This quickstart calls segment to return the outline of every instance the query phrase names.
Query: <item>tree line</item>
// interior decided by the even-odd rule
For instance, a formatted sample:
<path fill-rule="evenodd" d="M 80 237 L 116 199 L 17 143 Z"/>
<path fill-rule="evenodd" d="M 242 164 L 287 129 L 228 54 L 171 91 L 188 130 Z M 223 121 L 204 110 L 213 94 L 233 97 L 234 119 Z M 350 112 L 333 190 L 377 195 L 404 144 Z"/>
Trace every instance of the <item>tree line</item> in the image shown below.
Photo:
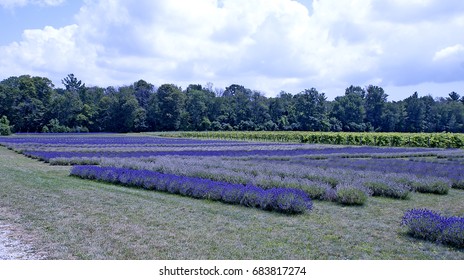
<path fill-rule="evenodd" d="M 266 97 L 259 91 L 248 89 L 241 85 L 233 84 L 223 89 L 212 89 L 211 83 L 206 86 L 191 84 L 185 90 L 173 84 L 164 84 L 157 87 L 143 80 L 121 87 L 107 87 L 87 86 L 71 73 L 62 80 L 63 88 L 55 88 L 51 80 L 45 77 L 35 77 L 28 75 L 10 77 L 0 82 L 0 128 L 2 135 L 11 132 L 116 132 L 229 130 L 254 131 L 260 130 L 331 131 L 364 132 L 368 131 L 391 132 L 464 132 L 464 99 L 457 92 L 451 92 L 447 98 L 434 98 L 430 95 L 419 97 L 417 92 L 401 101 L 388 101 L 388 96 L 381 87 L 372 85 L 365 87 L 351 86 L 346 89 L 344 95 L 338 96 L 332 101 L 328 101 L 324 93 L 314 88 L 304 90 L 296 94 L 281 91 L 277 97 Z"/>

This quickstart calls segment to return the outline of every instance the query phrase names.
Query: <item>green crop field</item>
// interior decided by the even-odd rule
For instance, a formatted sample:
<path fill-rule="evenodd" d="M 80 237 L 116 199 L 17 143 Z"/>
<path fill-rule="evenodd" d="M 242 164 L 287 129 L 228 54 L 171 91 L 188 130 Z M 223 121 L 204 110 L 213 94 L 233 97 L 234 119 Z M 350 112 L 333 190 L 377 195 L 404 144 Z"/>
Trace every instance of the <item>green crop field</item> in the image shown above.
<path fill-rule="evenodd" d="M 182 132 L 148 133 L 151 134 L 160 135 L 168 137 L 190 137 L 212 139 L 249 140 L 260 141 L 291 142 L 319 144 L 352 145 L 360 145 L 394 147 L 423 147 L 446 148 L 464 148 L 464 134 L 452 133 L 381 133 L 363 132 L 359 133 L 353 132 L 313 132 L 291 131 L 215 131 L 193 132 Z"/>

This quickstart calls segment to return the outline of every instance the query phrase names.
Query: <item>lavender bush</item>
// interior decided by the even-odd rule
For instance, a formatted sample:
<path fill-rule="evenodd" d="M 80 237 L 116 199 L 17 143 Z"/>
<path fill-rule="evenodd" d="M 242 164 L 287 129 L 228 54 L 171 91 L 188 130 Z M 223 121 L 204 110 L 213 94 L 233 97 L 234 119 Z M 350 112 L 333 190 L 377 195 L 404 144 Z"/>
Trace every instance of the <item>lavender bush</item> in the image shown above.
<path fill-rule="evenodd" d="M 403 217 L 401 224 L 408 227 L 408 233 L 414 237 L 451 245 L 460 248 L 464 248 L 464 217 L 458 217 L 454 216 L 448 217 L 442 216 L 438 213 L 434 211 L 426 209 L 413 209 L 406 212 Z"/>
<path fill-rule="evenodd" d="M 364 188 L 359 186 L 344 184 L 340 184 L 342 185 L 337 186 L 336 191 L 337 201 L 342 204 L 347 205 L 363 205 L 366 201 L 368 197 L 371 193 L 370 192 L 367 188 Z"/>
<path fill-rule="evenodd" d="M 408 184 L 414 191 L 422 193 L 431 193 L 441 195 L 446 195 L 449 191 L 450 187 L 450 183 L 440 179 L 427 177 L 428 178 L 417 178 L 414 180 L 410 180 L 405 178 L 396 180 L 398 182 Z"/>
<path fill-rule="evenodd" d="M 122 168 L 93 166 L 86 165 L 84 166 L 73 166 L 71 170 L 70 174 L 81 178 L 120 184 L 127 186 L 141 187 L 146 189 L 162 191 L 202 199 L 208 199 L 221 201 L 227 203 L 259 208 L 266 210 L 275 211 L 291 214 L 302 213 L 312 210 L 312 202 L 308 195 L 302 191 L 294 189 L 274 188 L 266 190 L 250 185 L 232 184 L 204 179 L 167 174 L 146 170 L 138 170 Z"/>
<path fill-rule="evenodd" d="M 407 186 L 394 181 L 381 180 L 377 179 L 378 180 L 368 181 L 364 183 L 364 186 L 371 190 L 373 196 L 380 196 L 399 199 L 408 199 L 410 196 L 410 188 Z"/>
<path fill-rule="evenodd" d="M 464 190 L 464 180 L 452 180 L 452 188 Z"/>

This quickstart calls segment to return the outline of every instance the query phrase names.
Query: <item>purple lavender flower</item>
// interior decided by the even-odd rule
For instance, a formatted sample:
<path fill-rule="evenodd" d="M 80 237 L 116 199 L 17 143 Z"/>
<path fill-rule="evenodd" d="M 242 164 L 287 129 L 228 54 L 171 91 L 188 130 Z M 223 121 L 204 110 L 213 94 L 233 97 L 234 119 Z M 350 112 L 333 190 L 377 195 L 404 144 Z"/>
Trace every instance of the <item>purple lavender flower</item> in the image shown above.
<path fill-rule="evenodd" d="M 403 217 L 401 224 L 408 227 L 408 233 L 414 237 L 431 241 L 436 241 L 440 243 L 448 244 L 460 248 L 464 248 L 464 217 L 453 217 L 455 216 L 448 217 L 442 216 L 437 212 L 427 209 L 413 209 L 406 212 Z"/>
<path fill-rule="evenodd" d="M 266 190 L 250 185 L 232 184 L 204 179 L 167 174 L 146 170 L 138 170 L 114 167 L 86 166 L 73 166 L 69 174 L 86 179 L 90 179 L 120 184 L 128 186 L 134 186 L 152 190 L 165 191 L 174 194 L 178 194 L 196 198 L 216 200 L 232 204 L 238 204 L 250 207 L 254 207 L 272 211 L 276 211 L 290 214 L 303 213 L 312 209 L 312 202 L 306 193 L 300 190 L 284 188 L 277 188 Z"/>

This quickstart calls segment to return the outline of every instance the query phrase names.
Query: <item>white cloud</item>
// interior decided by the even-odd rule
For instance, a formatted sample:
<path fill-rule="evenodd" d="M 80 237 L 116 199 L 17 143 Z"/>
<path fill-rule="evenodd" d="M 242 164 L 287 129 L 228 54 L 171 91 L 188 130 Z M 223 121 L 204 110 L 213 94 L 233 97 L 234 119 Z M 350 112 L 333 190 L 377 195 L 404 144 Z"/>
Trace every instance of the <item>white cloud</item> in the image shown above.
<path fill-rule="evenodd" d="M 7 8 L 23 7 L 28 5 L 30 4 L 42 6 L 57 6 L 62 4 L 66 0 L 0 0 L 0 6 Z"/>
<path fill-rule="evenodd" d="M 12 8 L 16 6 L 22 7 L 23 6 L 28 5 L 26 4 L 30 1 L 26 0 L 0 0 L 0 6 L 2 6 L 6 8 Z"/>
<path fill-rule="evenodd" d="M 379 1 L 371 0 L 373 13 L 373 16 L 379 20 L 384 20 L 389 22 L 406 23 L 412 23 L 422 21 L 429 21 L 429 22 L 441 20 L 446 20 L 463 12 L 464 8 L 464 1 L 448 0 L 409 0 L 407 1 L 399 0 Z"/>
<path fill-rule="evenodd" d="M 307 74 L 311 69 L 311 51 L 316 48 L 317 33 L 308 28 L 310 21 L 305 8 L 298 3 L 286 0 L 268 1 L 223 1 L 223 5 L 218 5 L 216 1 L 205 0 L 196 2 L 174 1 L 137 1 L 137 5 L 122 6 L 99 2 L 90 3 L 78 16 L 79 25 L 86 39 L 100 46 L 103 52 L 98 54 L 98 61 L 112 62 L 113 70 L 127 71 L 127 57 L 143 57 L 136 64 L 139 71 L 145 73 L 152 73 L 153 77 L 165 76 L 165 82 L 171 79 L 207 82 L 222 80 L 232 82 L 242 82 L 244 76 L 250 77 L 263 75 L 268 76 L 290 76 L 296 73 Z M 105 11 L 105 16 L 99 16 Z"/>
<path fill-rule="evenodd" d="M 92 45 L 80 41 L 78 34 L 79 27 L 76 25 L 72 25 L 57 29 L 48 25 L 42 30 L 25 30 L 21 41 L 12 43 L 6 46 L 0 46 L 0 52 L 3 54 L 0 58 L 0 73 L 7 73 L 11 76 L 14 75 L 31 74 L 48 76 L 56 82 L 63 78 L 66 74 L 75 71 L 88 73 L 88 77 L 94 79 L 100 76 L 99 72 L 94 63 L 96 52 Z"/>
<path fill-rule="evenodd" d="M 464 52 L 464 46 L 460 44 L 457 44 L 452 46 L 444 48 L 436 52 L 434 56 L 433 60 L 436 61 L 447 59 L 450 59 L 459 57 L 463 58 Z"/>
<path fill-rule="evenodd" d="M 393 1 L 355 0 L 351 1 L 313 0 L 310 11 L 298 1 L 284 0 L 203 0 L 189 1 L 177 0 L 163 1 L 107 0 L 97 1 L 87 0 L 75 18 L 76 24 L 60 28 L 47 27 L 42 30 L 25 30 L 22 41 L 1 47 L 0 71 L 14 75 L 33 72 L 45 75 L 61 75 L 54 80 L 59 80 L 69 73 L 74 73 L 88 84 L 105 86 L 127 84 L 141 78 L 157 84 L 170 82 L 185 86 L 189 83 L 201 83 L 212 82 L 219 86 L 239 83 L 251 88 L 264 90 L 270 95 L 285 90 L 295 93 L 306 88 L 315 87 L 319 89 L 343 88 L 353 84 L 362 86 L 372 83 L 390 87 L 435 82 L 456 82 L 464 79 L 462 61 L 464 37 L 459 35 L 464 29 L 464 5 L 457 1 L 422 0 L 406 1 Z M 37 3 L 37 1 L 1 1 L 0 5 L 7 3 Z M 51 5 L 62 1 L 40 1 Z M 344 92 L 334 92 L 338 96 Z"/>

